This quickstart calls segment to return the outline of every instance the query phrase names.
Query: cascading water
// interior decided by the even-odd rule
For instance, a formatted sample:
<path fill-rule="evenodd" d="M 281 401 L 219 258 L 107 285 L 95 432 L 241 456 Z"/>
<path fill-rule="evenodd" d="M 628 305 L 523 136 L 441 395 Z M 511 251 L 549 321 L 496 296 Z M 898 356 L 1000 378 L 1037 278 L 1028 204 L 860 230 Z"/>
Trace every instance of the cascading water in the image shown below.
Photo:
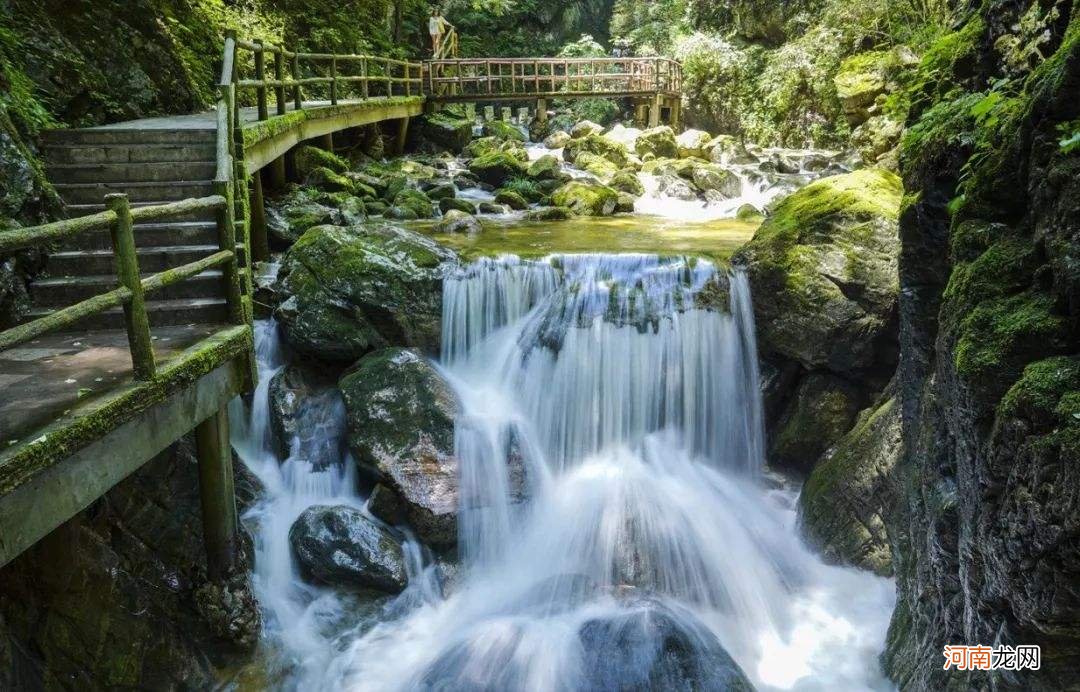
<path fill-rule="evenodd" d="M 319 501 L 361 505 L 348 458 L 322 469 L 296 451 L 279 467 L 265 431 L 266 381 L 282 363 L 270 323 L 259 326 L 261 384 L 246 428 L 238 431 L 240 454 L 267 485 L 266 499 L 249 516 L 257 525 L 257 590 L 285 670 L 282 687 L 304 689 L 574 690 L 579 689 L 739 689 L 740 668 L 759 689 L 887 689 L 876 667 L 893 601 L 892 583 L 854 570 L 825 566 L 801 544 L 794 524 L 793 493 L 764 477 L 761 409 L 749 287 L 743 274 L 722 272 L 709 262 L 640 255 L 564 255 L 531 262 L 509 257 L 476 261 L 445 281 L 442 370 L 462 401 L 454 439 L 460 470 L 459 573 L 445 596 L 437 586 L 434 567 L 410 541 L 410 587 L 373 618 L 350 617 L 349 595 L 303 584 L 289 555 L 288 528 L 304 507 Z"/>

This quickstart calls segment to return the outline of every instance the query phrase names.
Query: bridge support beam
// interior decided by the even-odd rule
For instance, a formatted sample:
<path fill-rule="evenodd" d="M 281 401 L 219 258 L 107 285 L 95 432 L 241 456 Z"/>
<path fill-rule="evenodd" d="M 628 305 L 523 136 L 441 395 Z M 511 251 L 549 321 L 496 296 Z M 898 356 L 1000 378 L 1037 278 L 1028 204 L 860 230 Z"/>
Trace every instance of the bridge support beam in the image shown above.
<path fill-rule="evenodd" d="M 270 177 L 269 186 L 271 190 L 280 190 L 284 188 L 287 182 L 286 173 L 285 156 L 280 156 L 273 161 L 267 169 Z"/>
<path fill-rule="evenodd" d="M 256 171 L 251 177 L 249 204 L 250 209 L 249 220 L 250 227 L 249 229 L 253 261 L 266 261 L 270 257 L 263 188 L 261 171 Z"/>
<path fill-rule="evenodd" d="M 547 99 L 538 99 L 536 103 L 536 119 L 542 123 L 547 121 Z"/>
<path fill-rule="evenodd" d="M 651 128 L 657 127 L 660 122 L 660 114 L 662 101 L 662 97 L 660 94 L 656 94 L 652 99 L 648 107 L 649 111 L 648 126 Z"/>
<path fill-rule="evenodd" d="M 334 150 L 334 146 L 333 133 L 328 133 L 318 138 L 318 146 L 323 149 L 332 153 Z"/>
<path fill-rule="evenodd" d="M 196 439 L 204 541 L 207 555 L 208 575 L 212 581 L 226 578 L 236 565 L 238 548 L 237 539 L 237 518 L 233 478 L 232 451 L 230 447 L 227 405 L 222 405 L 217 411 L 196 427 Z"/>
<path fill-rule="evenodd" d="M 397 120 L 397 125 L 393 148 L 393 154 L 398 157 L 404 153 L 409 125 L 409 118 L 402 118 Z"/>

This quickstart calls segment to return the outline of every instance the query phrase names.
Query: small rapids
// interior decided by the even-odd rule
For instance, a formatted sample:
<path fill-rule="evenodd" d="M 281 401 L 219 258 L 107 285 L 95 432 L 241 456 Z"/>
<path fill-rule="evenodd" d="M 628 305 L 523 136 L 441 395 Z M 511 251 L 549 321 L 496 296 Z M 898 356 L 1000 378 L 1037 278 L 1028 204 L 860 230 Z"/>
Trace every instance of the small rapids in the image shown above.
<path fill-rule="evenodd" d="M 894 598 L 892 582 L 855 570 L 825 565 L 801 543 L 795 523 L 795 492 L 767 474 L 750 289 L 744 274 L 721 270 L 707 261 L 640 255 L 555 255 L 534 262 L 507 256 L 466 265 L 444 282 L 441 370 L 461 400 L 454 441 L 460 470 L 458 555 L 436 556 L 404 532 L 410 584 L 402 594 L 377 601 L 304 582 L 290 553 L 288 529 L 303 509 L 319 502 L 365 507 L 352 461 L 344 451 L 334 464 L 321 461 L 328 449 L 342 449 L 344 408 L 331 390 L 309 408 L 323 443 L 298 438 L 283 461 L 273 450 L 268 417 L 268 381 L 286 363 L 273 322 L 260 322 L 256 333 L 261 381 L 249 409 L 235 403 L 234 443 L 241 457 L 266 485 L 265 498 L 244 517 L 256 533 L 256 591 L 265 612 L 270 684 L 281 689 L 420 690 L 741 689 L 742 674 L 760 690 L 890 689 L 877 664 Z"/>

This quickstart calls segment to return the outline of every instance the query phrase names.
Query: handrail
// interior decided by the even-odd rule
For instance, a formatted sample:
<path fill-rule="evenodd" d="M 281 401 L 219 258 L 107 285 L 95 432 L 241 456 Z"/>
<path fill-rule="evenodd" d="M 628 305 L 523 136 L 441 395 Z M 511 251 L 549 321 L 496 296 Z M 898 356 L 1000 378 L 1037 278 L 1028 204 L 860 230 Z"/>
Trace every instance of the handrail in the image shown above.
<path fill-rule="evenodd" d="M 149 328 L 149 320 L 143 300 L 144 295 L 194 276 L 212 267 L 235 267 L 237 252 L 235 238 L 228 232 L 219 233 L 221 244 L 219 251 L 198 260 L 145 277 L 140 274 L 133 228 L 134 222 L 172 218 L 200 210 L 218 210 L 220 224 L 228 214 L 230 201 L 227 196 L 213 195 L 158 205 L 132 207 L 126 194 L 105 195 L 106 211 L 83 217 L 0 233 L 0 252 L 8 252 L 46 245 L 92 231 L 110 230 L 116 260 L 118 287 L 57 310 L 37 319 L 0 332 L 0 351 L 12 348 L 44 334 L 62 329 L 82 320 L 118 306 L 123 306 L 134 375 L 140 381 L 154 378 L 156 368 Z M 232 282 L 227 282 L 226 301 L 231 317 L 247 318 L 234 276 Z"/>

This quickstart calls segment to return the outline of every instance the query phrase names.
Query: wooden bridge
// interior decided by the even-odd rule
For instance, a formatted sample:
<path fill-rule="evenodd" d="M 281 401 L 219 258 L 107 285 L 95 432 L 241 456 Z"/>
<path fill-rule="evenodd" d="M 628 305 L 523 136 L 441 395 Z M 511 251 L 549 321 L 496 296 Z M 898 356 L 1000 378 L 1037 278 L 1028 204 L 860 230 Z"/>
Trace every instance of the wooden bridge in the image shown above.
<path fill-rule="evenodd" d="M 235 396 L 252 390 L 256 377 L 252 336 L 254 262 L 268 257 L 263 185 L 279 188 L 295 175 L 293 147 L 309 140 L 332 149 L 334 134 L 371 123 L 393 123 L 396 149 L 403 147 L 410 119 L 443 103 L 536 100 L 536 116 L 544 120 L 550 99 L 598 97 L 630 98 L 642 122 L 679 121 L 680 65 L 666 58 L 510 59 L 441 59 L 419 62 L 372 56 L 306 53 L 228 36 L 225 40 L 216 107 L 212 112 L 138 120 L 99 127 L 46 133 L 43 143 L 49 174 L 71 218 L 36 227 L 0 232 L 0 257 L 31 249 L 49 249 L 47 276 L 30 284 L 33 307 L 29 321 L 0 333 L 0 529 L 0 566 L 4 565 L 192 429 L 196 430 L 205 537 L 211 576 L 222 577 L 235 565 L 237 524 L 226 406 Z"/>

